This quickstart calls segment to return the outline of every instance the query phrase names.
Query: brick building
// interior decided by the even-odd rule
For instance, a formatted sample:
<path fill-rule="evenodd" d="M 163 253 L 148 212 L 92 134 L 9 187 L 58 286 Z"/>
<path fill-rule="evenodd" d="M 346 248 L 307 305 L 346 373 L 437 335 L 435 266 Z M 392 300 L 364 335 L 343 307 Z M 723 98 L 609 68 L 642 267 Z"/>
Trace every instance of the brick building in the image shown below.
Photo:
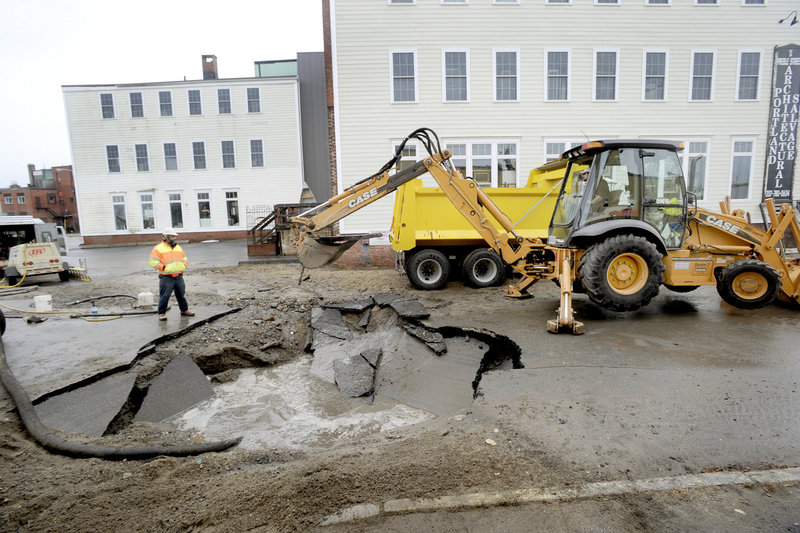
<path fill-rule="evenodd" d="M 10 187 L 0 189 L 2 214 L 6 216 L 30 215 L 49 223 L 55 223 L 63 227 L 69 232 L 80 232 L 78 220 L 72 165 L 60 166 L 38 170 L 32 165 L 28 165 L 29 184 L 23 187 L 13 182 Z"/>

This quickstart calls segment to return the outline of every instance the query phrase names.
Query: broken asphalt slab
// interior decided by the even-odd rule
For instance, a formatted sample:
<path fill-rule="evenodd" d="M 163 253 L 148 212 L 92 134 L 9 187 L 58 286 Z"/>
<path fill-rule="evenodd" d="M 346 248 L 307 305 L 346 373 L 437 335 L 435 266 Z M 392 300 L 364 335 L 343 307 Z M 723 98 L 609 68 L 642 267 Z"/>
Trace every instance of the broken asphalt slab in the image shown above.
<path fill-rule="evenodd" d="M 151 383 L 140 408 L 134 418 L 133 422 L 161 422 L 181 412 L 214 395 L 213 389 L 208 379 L 187 354 L 180 352 Z"/>
<path fill-rule="evenodd" d="M 102 436 L 111 422 L 116 416 L 127 401 L 136 379 L 136 373 L 127 372 L 105 378 L 89 385 L 50 398 L 35 407 L 35 411 L 43 424 L 49 428 L 70 433 L 80 433 L 90 436 Z"/>
<path fill-rule="evenodd" d="M 349 357 L 347 360 L 336 360 L 333 362 L 335 382 L 342 396 L 353 398 L 372 395 L 374 391 L 374 385 L 376 369 L 366 358 L 360 354 Z M 378 357 L 374 358 L 376 362 L 380 355 L 380 350 L 372 350 L 372 352 L 378 352 Z"/>

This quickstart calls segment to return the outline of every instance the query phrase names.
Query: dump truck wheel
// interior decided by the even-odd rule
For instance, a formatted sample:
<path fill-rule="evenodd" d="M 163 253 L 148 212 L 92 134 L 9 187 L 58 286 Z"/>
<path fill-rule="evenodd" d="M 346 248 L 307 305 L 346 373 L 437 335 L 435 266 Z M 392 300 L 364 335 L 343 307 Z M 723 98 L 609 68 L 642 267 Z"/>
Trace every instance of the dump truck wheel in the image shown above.
<path fill-rule="evenodd" d="M 448 258 L 439 251 L 431 249 L 426 249 L 418 252 L 411 257 L 406 266 L 406 272 L 409 279 L 414 286 L 421 290 L 438 290 L 443 288 L 446 284 L 450 270 L 450 264 Z"/>
<path fill-rule="evenodd" d="M 679 293 L 687 293 L 696 290 L 700 286 L 680 286 L 670 285 L 665 283 L 663 286 L 671 291 Z"/>
<path fill-rule="evenodd" d="M 614 311 L 632 311 L 647 305 L 658 293 L 663 280 L 664 267 L 661 256 L 655 245 L 643 237 L 632 235 L 616 235 L 593 245 L 583 254 L 579 268 L 582 285 L 591 300 L 602 307 Z"/>
<path fill-rule="evenodd" d="M 721 298 L 734 307 L 745 309 L 754 309 L 763 307 L 772 303 L 778 295 L 781 287 L 781 281 L 777 270 L 766 263 L 752 259 L 746 259 L 732 263 L 722 270 L 717 285 L 717 290 Z"/>
<path fill-rule="evenodd" d="M 463 275 L 466 282 L 471 286 L 477 288 L 496 286 L 502 283 L 505 278 L 505 264 L 499 255 L 492 250 L 484 249 L 479 249 L 471 251 L 464 260 L 463 269 Z"/>

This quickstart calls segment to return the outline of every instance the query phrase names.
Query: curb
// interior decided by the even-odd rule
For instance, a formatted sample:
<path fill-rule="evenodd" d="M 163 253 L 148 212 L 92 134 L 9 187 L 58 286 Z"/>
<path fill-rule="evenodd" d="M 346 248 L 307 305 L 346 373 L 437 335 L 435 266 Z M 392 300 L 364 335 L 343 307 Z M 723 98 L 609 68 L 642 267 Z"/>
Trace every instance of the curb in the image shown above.
<path fill-rule="evenodd" d="M 534 488 L 492 492 L 482 492 L 459 495 L 447 495 L 433 498 L 403 499 L 389 500 L 381 504 L 365 503 L 346 508 L 324 518 L 319 525 L 324 526 L 350 522 L 382 515 L 390 515 L 470 508 L 573 501 L 601 497 L 646 492 L 661 492 L 679 489 L 792 482 L 800 482 L 800 467 L 746 472 L 719 472 L 638 480 L 613 481 L 588 483 L 576 488 Z"/>

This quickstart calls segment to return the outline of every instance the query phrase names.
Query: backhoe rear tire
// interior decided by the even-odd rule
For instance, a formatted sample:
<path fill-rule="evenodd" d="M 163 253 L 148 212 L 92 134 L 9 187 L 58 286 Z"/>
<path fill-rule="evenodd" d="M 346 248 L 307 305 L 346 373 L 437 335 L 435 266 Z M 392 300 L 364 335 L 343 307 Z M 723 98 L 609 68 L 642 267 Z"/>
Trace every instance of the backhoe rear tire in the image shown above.
<path fill-rule="evenodd" d="M 502 283 L 505 278 L 505 264 L 499 255 L 492 250 L 484 249 L 477 249 L 469 253 L 466 257 L 463 264 L 463 275 L 467 284 L 475 288 L 482 288 L 496 286 Z"/>
<path fill-rule="evenodd" d="M 777 270 L 767 263 L 753 259 L 745 259 L 730 264 L 722 270 L 718 277 L 717 290 L 721 298 L 730 305 L 743 309 L 757 309 L 771 304 L 777 297 L 781 288 L 781 280 Z"/>
<path fill-rule="evenodd" d="M 439 290 L 445 287 L 450 271 L 450 264 L 448 259 L 445 255 L 438 251 L 433 249 L 423 249 L 414 254 L 406 264 L 406 273 L 410 281 L 417 289 L 424 290 Z"/>
<path fill-rule="evenodd" d="M 634 235 L 618 235 L 612 236 L 589 247 L 582 257 L 579 267 L 580 278 L 585 292 L 594 303 L 606 309 L 619 312 L 636 310 L 648 304 L 658 293 L 663 280 L 664 267 L 661 255 L 655 245 L 642 237 Z"/>

